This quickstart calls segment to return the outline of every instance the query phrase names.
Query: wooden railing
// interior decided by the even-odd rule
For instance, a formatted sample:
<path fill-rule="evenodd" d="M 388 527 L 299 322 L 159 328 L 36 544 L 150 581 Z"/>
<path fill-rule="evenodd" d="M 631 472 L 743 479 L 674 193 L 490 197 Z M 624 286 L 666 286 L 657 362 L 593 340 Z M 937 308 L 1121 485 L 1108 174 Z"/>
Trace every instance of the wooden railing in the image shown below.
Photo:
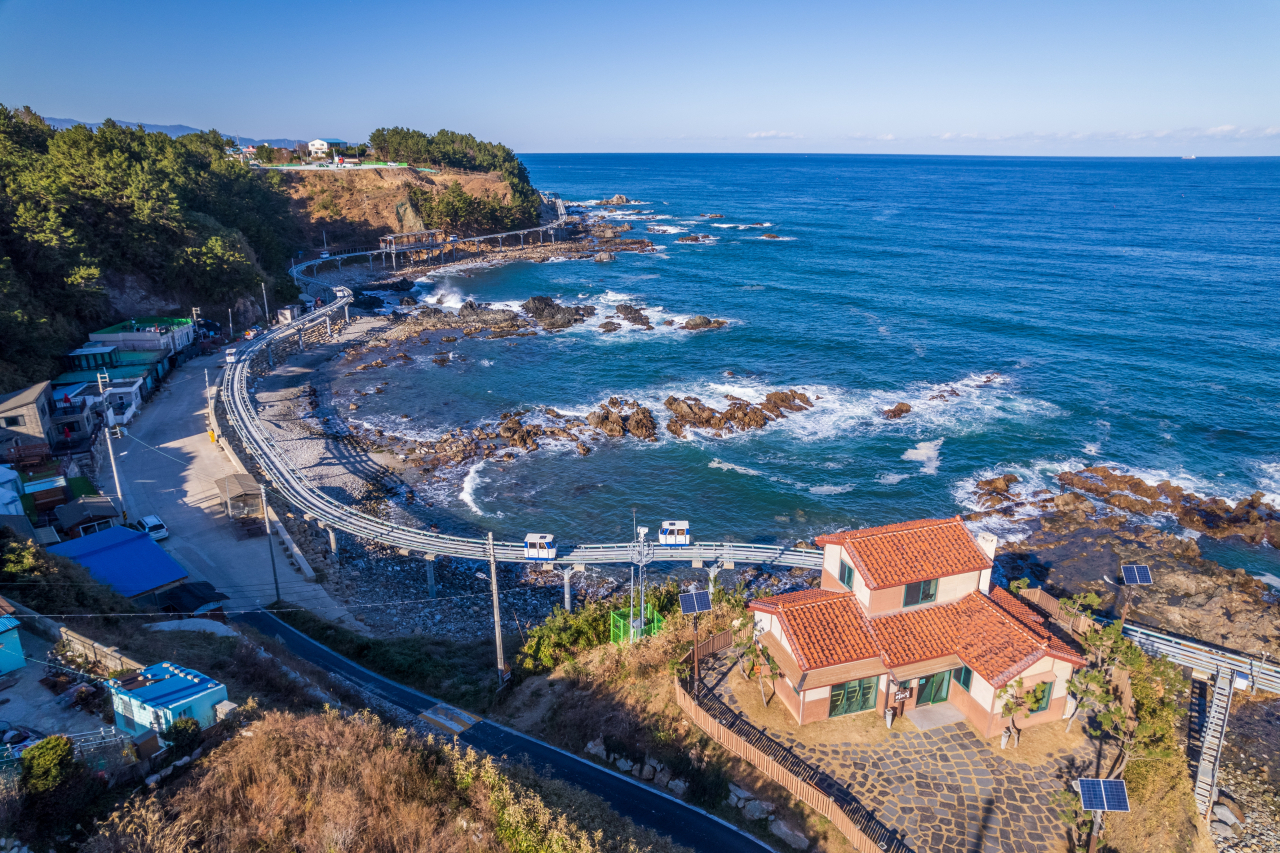
<path fill-rule="evenodd" d="M 865 853 L 884 851 L 899 853 L 911 850 L 895 834 L 876 819 L 847 788 L 751 724 L 705 688 L 699 690 L 697 698 L 691 695 L 680 677 L 676 676 L 675 683 L 678 705 L 689 718 L 721 746 L 743 759 L 829 820 L 849 839 L 855 850 Z M 733 644 L 732 631 L 726 631 L 697 644 L 702 656 L 722 650 Z M 681 664 L 692 665 L 692 650 L 682 658 Z"/>

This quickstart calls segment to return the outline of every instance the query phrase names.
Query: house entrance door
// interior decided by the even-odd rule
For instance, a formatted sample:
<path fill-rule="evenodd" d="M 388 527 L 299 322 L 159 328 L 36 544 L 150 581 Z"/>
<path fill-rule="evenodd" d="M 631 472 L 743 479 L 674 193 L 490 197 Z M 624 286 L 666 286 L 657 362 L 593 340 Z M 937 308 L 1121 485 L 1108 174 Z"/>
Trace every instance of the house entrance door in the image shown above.
<path fill-rule="evenodd" d="M 935 704 L 946 701 L 949 694 L 949 687 L 951 679 L 951 671 L 946 671 L 931 675 L 921 679 L 918 691 L 916 705 L 921 706 Z"/>

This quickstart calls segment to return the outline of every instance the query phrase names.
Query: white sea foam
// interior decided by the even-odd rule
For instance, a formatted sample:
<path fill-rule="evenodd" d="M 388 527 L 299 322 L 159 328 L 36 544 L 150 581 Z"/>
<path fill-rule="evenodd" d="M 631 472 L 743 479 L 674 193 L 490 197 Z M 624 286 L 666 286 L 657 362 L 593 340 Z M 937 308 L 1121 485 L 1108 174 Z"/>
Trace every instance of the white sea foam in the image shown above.
<path fill-rule="evenodd" d="M 833 495 L 846 493 L 851 491 L 856 487 L 850 483 L 845 485 L 837 485 L 813 486 L 808 489 L 810 493 L 818 495 Z"/>
<path fill-rule="evenodd" d="M 437 282 L 431 292 L 418 297 L 420 304 L 428 305 L 457 311 L 469 297 L 462 292 L 456 285 L 448 282 Z"/>
<path fill-rule="evenodd" d="M 480 478 L 479 473 L 486 464 L 488 460 L 481 460 L 472 466 L 463 480 L 462 489 L 459 497 L 466 506 L 477 515 L 482 516 L 487 515 L 479 507 L 475 499 L 476 487 L 489 482 L 487 478 Z"/>
<path fill-rule="evenodd" d="M 480 364 L 485 367 L 489 367 L 493 366 L 493 361 L 489 359 L 481 359 Z"/>
<path fill-rule="evenodd" d="M 784 242 L 793 241 L 797 239 L 796 237 L 788 236 L 764 237 L 766 236 L 752 236 L 748 239 L 761 240 L 768 242 Z"/>
<path fill-rule="evenodd" d="M 920 442 L 913 448 L 906 451 L 901 458 L 907 461 L 917 461 L 922 463 L 921 473 L 928 475 L 937 474 L 940 463 L 940 449 L 945 439 L 939 439 L 932 441 Z"/>
<path fill-rule="evenodd" d="M 667 234 L 687 233 L 688 229 L 672 225 L 652 225 L 647 228 L 648 233 Z"/>
<path fill-rule="evenodd" d="M 904 474 L 883 473 L 877 477 L 877 482 L 886 485 L 894 485 L 910 477 L 910 475 Z"/>
<path fill-rule="evenodd" d="M 1099 444 L 1095 442 L 1096 443 L 1085 443 L 1083 447 L 1083 452 L 1088 455 L 1096 457 L 1096 456 L 1100 455 L 1100 451 Z"/>
<path fill-rule="evenodd" d="M 724 462 L 717 458 L 708 463 L 709 468 L 735 472 L 749 476 L 767 476 L 762 472 L 758 471 L 731 463 Z"/>
<path fill-rule="evenodd" d="M 1256 465 L 1258 469 L 1257 481 L 1259 488 L 1263 491 L 1265 496 L 1264 500 L 1276 506 L 1280 506 L 1280 462 L 1260 462 Z"/>

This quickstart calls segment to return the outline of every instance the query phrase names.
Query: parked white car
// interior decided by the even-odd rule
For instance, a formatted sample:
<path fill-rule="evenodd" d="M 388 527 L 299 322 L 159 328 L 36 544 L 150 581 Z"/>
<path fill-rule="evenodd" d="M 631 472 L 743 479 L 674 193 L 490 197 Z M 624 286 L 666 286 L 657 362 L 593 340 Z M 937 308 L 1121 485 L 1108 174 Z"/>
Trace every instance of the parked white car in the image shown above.
<path fill-rule="evenodd" d="M 166 526 L 158 516 L 154 515 L 150 515 L 142 518 L 140 522 L 141 527 L 153 540 L 158 541 L 165 539 L 170 535 Z"/>

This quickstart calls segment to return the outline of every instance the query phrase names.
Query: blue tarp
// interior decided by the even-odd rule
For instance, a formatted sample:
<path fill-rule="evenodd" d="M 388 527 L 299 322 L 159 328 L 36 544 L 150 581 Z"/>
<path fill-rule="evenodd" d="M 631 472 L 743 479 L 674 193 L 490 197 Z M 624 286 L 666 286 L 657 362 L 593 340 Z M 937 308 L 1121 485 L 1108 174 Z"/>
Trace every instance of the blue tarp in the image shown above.
<path fill-rule="evenodd" d="M 112 527 L 105 530 L 49 547 L 48 551 L 71 559 L 86 567 L 94 579 L 110 586 L 126 597 L 133 597 L 185 579 L 188 573 L 162 548 L 144 532 L 125 527 Z"/>

